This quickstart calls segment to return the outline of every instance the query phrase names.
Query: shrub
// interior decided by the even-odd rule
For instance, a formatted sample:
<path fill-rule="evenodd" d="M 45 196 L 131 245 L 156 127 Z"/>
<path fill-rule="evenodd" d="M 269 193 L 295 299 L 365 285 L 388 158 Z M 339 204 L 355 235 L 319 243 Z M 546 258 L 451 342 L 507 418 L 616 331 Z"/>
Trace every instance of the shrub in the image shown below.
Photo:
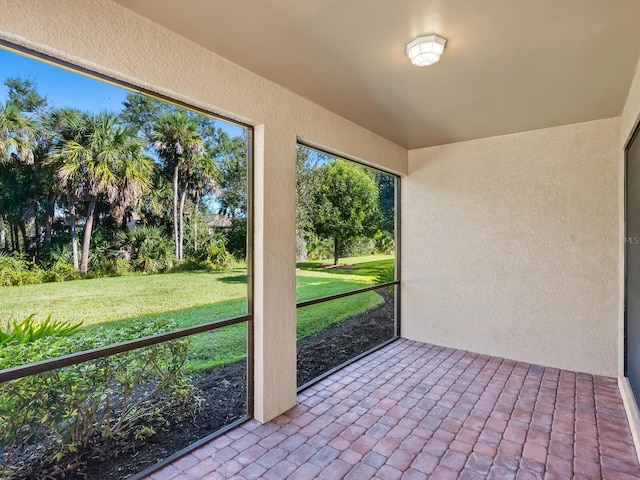
<path fill-rule="evenodd" d="M 179 339 L 0 384 L 0 478 L 59 478 L 72 471 L 87 458 L 101 460 L 111 458 L 134 448 L 165 425 L 178 420 L 193 408 L 196 397 L 183 371 L 189 340 Z M 75 352 L 146 336 L 175 327 L 173 322 L 156 321 L 115 329 L 82 330 L 71 336 L 61 337 L 45 337 L 30 343 L 8 345 L 0 349 L 0 370 Z"/>
<path fill-rule="evenodd" d="M 375 279 L 376 284 L 379 284 L 391 282 L 395 281 L 395 270 L 393 267 L 389 267 L 384 269 L 379 272 Z"/>
<path fill-rule="evenodd" d="M 58 260 L 47 270 L 45 271 L 44 278 L 45 282 L 62 282 L 66 281 L 75 280 L 81 278 L 79 271 L 73 267 L 70 263 L 68 263 L 63 260 Z"/>
<path fill-rule="evenodd" d="M 380 231 L 374 236 L 375 246 L 375 253 L 382 254 L 393 254 L 395 249 L 395 243 L 394 236 L 390 232 L 384 231 Z"/>
<path fill-rule="evenodd" d="M 75 332 L 82 324 L 82 322 L 74 324 L 69 322 L 51 321 L 51 314 L 42 322 L 35 321 L 35 314 L 31 314 L 22 321 L 15 321 L 11 322 L 11 327 L 6 330 L 0 329 L 0 347 L 15 343 L 22 344 L 36 341 L 42 338 L 51 336 L 56 337 L 62 337 L 67 336 Z"/>
<path fill-rule="evenodd" d="M 204 263 L 207 268 L 215 270 L 225 270 L 231 268 L 233 261 L 233 256 L 228 252 L 222 239 L 218 239 L 210 243 L 206 250 L 206 258 Z"/>
<path fill-rule="evenodd" d="M 341 256 L 349 257 L 356 256 L 365 256 L 373 254 L 375 249 L 375 242 L 373 238 L 365 237 L 357 237 L 352 239 L 344 245 L 341 252 Z"/>
<path fill-rule="evenodd" d="M 308 239 L 306 244 L 308 260 L 312 261 L 317 260 L 321 260 L 328 259 L 332 258 L 333 252 L 333 241 L 328 239 L 320 239 L 315 236 L 313 236 Z"/>
<path fill-rule="evenodd" d="M 15 286 L 41 283 L 43 280 L 43 271 L 36 265 L 28 261 L 21 255 L 17 253 L 10 255 L 4 254 L 0 251 L 0 285 L 5 286 Z"/>
<path fill-rule="evenodd" d="M 159 229 L 154 227 L 135 227 L 119 235 L 119 242 L 125 246 L 130 250 L 133 265 L 135 270 L 147 273 L 154 273 L 163 272 L 171 268 L 175 260 L 172 241 Z"/>
<path fill-rule="evenodd" d="M 125 275 L 131 273 L 133 270 L 131 263 L 128 259 L 124 258 L 116 258 L 113 264 L 113 270 L 116 275 Z"/>

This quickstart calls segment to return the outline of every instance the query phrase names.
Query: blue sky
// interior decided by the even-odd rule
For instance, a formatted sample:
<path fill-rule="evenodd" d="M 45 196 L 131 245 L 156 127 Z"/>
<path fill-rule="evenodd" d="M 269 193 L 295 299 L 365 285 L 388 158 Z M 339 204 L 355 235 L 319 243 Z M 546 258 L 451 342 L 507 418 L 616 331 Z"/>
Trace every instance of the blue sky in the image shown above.
<path fill-rule="evenodd" d="M 4 102 L 7 95 L 7 89 L 3 81 L 9 77 L 19 77 L 30 80 L 37 85 L 39 93 L 47 97 L 51 106 L 58 108 L 75 108 L 96 113 L 103 110 L 116 112 L 122 109 L 122 103 L 129 91 L 89 77 L 58 67 L 0 48 L 0 101 Z M 239 135 L 241 131 L 240 127 L 221 121 L 217 121 L 218 126 L 232 136 Z"/>

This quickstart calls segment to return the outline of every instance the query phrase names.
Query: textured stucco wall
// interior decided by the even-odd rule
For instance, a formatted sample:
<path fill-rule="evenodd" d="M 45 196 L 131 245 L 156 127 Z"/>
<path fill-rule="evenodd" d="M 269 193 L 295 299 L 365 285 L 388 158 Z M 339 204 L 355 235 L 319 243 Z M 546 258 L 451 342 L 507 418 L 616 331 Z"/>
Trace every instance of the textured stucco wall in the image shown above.
<path fill-rule="evenodd" d="M 188 103 L 256 126 L 255 159 L 255 354 L 256 358 L 255 385 L 255 416 L 260 420 L 268 420 L 296 404 L 295 346 L 295 143 L 298 138 L 400 174 L 406 173 L 407 161 L 406 150 L 179 36 L 111 2 L 104 0 L 0 0 L 0 38 Z"/>
<path fill-rule="evenodd" d="M 402 333 L 408 338 L 562 368 L 605 375 L 617 375 L 618 357 L 618 198 L 619 118 L 596 121 L 409 151 L 409 175 L 403 180 Z"/>

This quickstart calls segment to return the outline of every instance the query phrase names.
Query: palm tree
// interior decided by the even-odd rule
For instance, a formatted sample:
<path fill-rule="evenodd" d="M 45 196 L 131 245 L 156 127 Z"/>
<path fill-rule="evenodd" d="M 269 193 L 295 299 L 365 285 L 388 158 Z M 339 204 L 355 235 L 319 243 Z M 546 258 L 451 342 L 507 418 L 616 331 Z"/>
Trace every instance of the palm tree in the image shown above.
<path fill-rule="evenodd" d="M 0 109 L 0 153 L 1 161 L 9 160 L 18 168 L 21 164 L 32 165 L 34 161 L 34 136 L 36 128 L 35 123 L 29 118 L 21 113 L 17 105 L 12 102 L 6 102 Z"/>
<path fill-rule="evenodd" d="M 51 152 L 49 156 L 48 163 L 53 166 L 56 173 L 55 177 L 59 177 L 58 173 L 66 158 L 63 154 L 65 144 L 81 140 L 87 118 L 84 113 L 75 109 L 59 109 L 52 112 L 45 120 L 47 127 L 53 131 Z M 80 185 L 77 179 L 70 178 L 65 182 L 61 182 L 66 202 L 66 212 L 69 222 L 72 252 L 72 262 L 75 269 L 79 269 L 79 261 L 77 231 L 77 207 L 81 197 Z"/>
<path fill-rule="evenodd" d="M 154 125 L 152 135 L 152 145 L 158 153 L 164 164 L 165 171 L 173 177 L 173 228 L 176 259 L 183 260 L 184 218 L 184 208 L 188 187 L 188 181 L 204 155 L 204 143 L 198 132 L 198 126 L 196 121 L 192 119 L 183 111 L 175 111 L 164 114 Z"/>
<path fill-rule="evenodd" d="M 52 151 L 51 158 L 60 163 L 56 175 L 67 187 L 68 201 L 70 205 L 72 237 L 72 246 L 77 252 L 77 238 L 74 233 L 77 205 L 81 202 L 87 202 L 87 206 L 80 267 L 81 273 L 87 273 L 88 269 L 89 251 L 96 206 L 100 197 L 111 203 L 117 203 L 121 205 L 132 204 L 142 193 L 150 188 L 153 169 L 153 161 L 143 154 L 143 144 L 132 131 L 119 126 L 117 115 L 102 113 L 95 116 L 86 114 L 71 118 L 68 137 L 57 144 Z"/>
<path fill-rule="evenodd" d="M 26 252 L 30 249 L 30 238 L 27 232 L 27 222 L 35 216 L 36 201 L 24 177 L 30 173 L 22 171 L 24 166 L 30 167 L 34 165 L 34 151 L 36 147 L 35 139 L 37 130 L 35 122 L 23 114 L 16 103 L 8 101 L 0 107 L 0 165 L 3 169 L 4 187 L 8 190 L 6 180 L 11 179 L 15 185 L 11 195 L 5 194 L 5 204 L 9 204 L 13 214 L 9 217 L 13 234 L 15 225 L 19 227 L 23 238 L 23 245 Z"/>
<path fill-rule="evenodd" d="M 218 170 L 216 162 L 211 154 L 210 156 L 201 157 L 194 169 L 189 180 L 188 185 L 189 196 L 193 204 L 193 209 L 194 215 L 192 220 L 194 248 L 194 252 L 198 250 L 198 213 L 200 206 L 201 200 L 208 192 L 215 193 L 219 186 L 218 181 Z"/>

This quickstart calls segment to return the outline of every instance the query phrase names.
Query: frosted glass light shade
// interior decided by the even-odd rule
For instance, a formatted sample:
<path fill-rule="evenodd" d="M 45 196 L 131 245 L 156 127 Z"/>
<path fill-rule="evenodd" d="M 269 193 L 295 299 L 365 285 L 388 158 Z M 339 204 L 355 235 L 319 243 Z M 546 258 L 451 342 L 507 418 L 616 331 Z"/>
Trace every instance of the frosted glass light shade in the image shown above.
<path fill-rule="evenodd" d="M 406 52 L 412 63 L 418 66 L 429 66 L 438 61 L 444 50 L 446 39 L 443 38 L 436 35 L 429 35 L 427 36 L 422 36 L 415 39 L 406 46 Z"/>

